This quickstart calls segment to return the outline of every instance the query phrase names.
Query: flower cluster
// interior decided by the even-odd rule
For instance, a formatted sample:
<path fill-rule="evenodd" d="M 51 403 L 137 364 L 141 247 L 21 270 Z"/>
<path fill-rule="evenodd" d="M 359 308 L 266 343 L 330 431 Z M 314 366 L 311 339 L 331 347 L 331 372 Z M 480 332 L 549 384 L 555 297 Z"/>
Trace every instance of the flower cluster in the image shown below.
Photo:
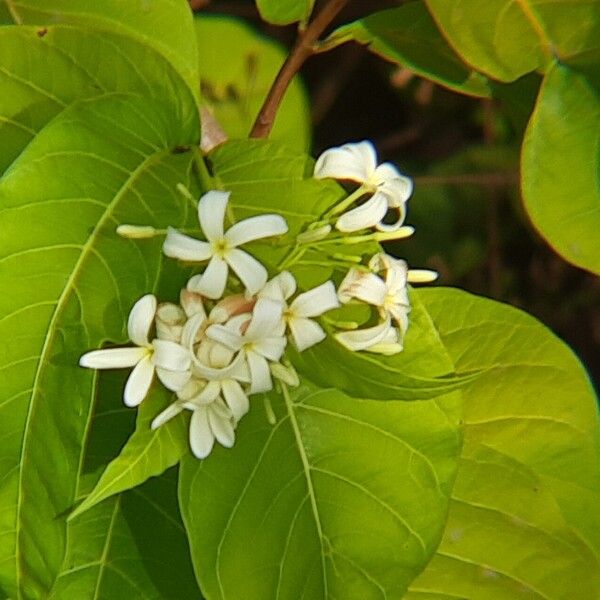
<path fill-rule="evenodd" d="M 183 410 L 192 411 L 190 426 L 190 443 L 193 453 L 201 459 L 209 455 L 216 440 L 225 447 L 233 446 L 236 425 L 249 409 L 249 395 L 272 390 L 274 376 L 290 383 L 294 383 L 294 372 L 280 362 L 287 344 L 287 331 L 300 352 L 323 340 L 327 334 L 313 318 L 339 305 L 335 287 L 330 281 L 299 295 L 288 305 L 288 300 L 296 293 L 296 282 L 291 273 L 284 271 L 269 281 L 265 267 L 252 256 L 239 248 L 243 243 L 286 233 L 288 226 L 282 217 L 275 215 L 257 216 L 238 222 L 225 233 L 224 223 L 229 194 L 213 190 L 202 197 L 198 206 L 199 223 L 207 241 L 196 240 L 173 229 L 168 230 L 163 250 L 167 256 L 193 262 L 209 262 L 203 273 L 192 277 L 181 292 L 179 304 L 158 302 L 153 295 L 143 296 L 132 308 L 128 323 L 128 334 L 135 347 L 97 350 L 85 354 L 80 361 L 81 366 L 99 369 L 134 367 L 125 387 L 124 400 L 127 406 L 137 406 L 146 397 L 155 373 L 165 387 L 175 393 L 175 401 L 153 420 L 152 427 L 156 429 Z M 225 294 L 230 268 L 244 286 L 240 292 Z"/>
<path fill-rule="evenodd" d="M 229 192 L 210 190 L 198 202 L 198 219 L 203 239 L 193 238 L 169 226 L 162 250 L 167 257 L 194 263 L 207 263 L 202 273 L 192 276 L 176 303 L 159 303 L 151 293 L 136 301 L 130 313 L 127 330 L 134 347 L 101 349 L 85 353 L 80 360 L 81 366 L 98 369 L 133 368 L 125 386 L 124 401 L 127 406 L 137 406 L 144 400 L 155 377 L 174 394 L 172 403 L 152 420 L 154 430 L 185 410 L 191 411 L 189 436 L 192 452 L 200 459 L 209 455 L 216 441 L 228 448 L 234 444 L 236 426 L 249 409 L 251 395 L 271 391 L 277 378 L 284 385 L 298 385 L 297 373 L 283 360 L 289 338 L 300 353 L 323 340 L 328 334 L 316 318 L 344 304 L 360 302 L 369 305 L 378 318 L 378 323 L 359 330 L 358 325 L 333 335 L 348 350 L 393 354 L 402 351 L 410 307 L 407 283 L 433 281 L 435 272 L 409 270 L 406 262 L 380 252 L 361 266 L 362 258 L 346 260 L 352 265 L 336 290 L 331 280 L 297 295 L 297 280 L 283 265 L 301 264 L 306 249 L 324 247 L 344 237 L 345 243 L 363 242 L 366 235 L 346 236 L 351 232 L 375 229 L 366 239 L 399 239 L 414 232 L 411 227 L 403 227 L 405 204 L 412 190 L 411 182 L 388 163 L 377 166 L 375 152 L 369 141 L 327 150 L 316 162 L 315 176 L 359 181 L 360 188 L 336 205 L 300 235 L 280 267 L 281 271 L 271 278 L 264 265 L 240 247 L 249 242 L 285 235 L 288 231 L 286 220 L 275 214 L 259 215 L 237 222 L 225 231 L 225 221 L 229 211 Z M 161 233 L 148 226 L 120 225 L 117 233 L 136 240 Z M 393 225 L 382 222 L 390 209 L 398 213 Z M 333 219 L 339 233 L 332 233 L 329 221 Z M 353 208 L 366 194 L 369 198 Z"/>

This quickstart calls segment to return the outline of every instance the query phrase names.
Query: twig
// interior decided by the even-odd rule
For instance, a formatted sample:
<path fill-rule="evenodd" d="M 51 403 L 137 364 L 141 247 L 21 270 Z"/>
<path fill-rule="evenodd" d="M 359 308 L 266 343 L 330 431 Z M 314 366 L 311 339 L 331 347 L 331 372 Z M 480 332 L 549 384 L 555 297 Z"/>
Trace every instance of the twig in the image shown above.
<path fill-rule="evenodd" d="M 250 138 L 267 138 L 272 128 L 277 112 L 286 91 L 291 81 L 303 64 L 314 52 L 314 46 L 319 37 L 340 11 L 347 4 L 348 0 L 330 0 L 304 30 L 299 31 L 296 43 L 282 66 L 273 83 L 262 106 L 250 133 Z"/>

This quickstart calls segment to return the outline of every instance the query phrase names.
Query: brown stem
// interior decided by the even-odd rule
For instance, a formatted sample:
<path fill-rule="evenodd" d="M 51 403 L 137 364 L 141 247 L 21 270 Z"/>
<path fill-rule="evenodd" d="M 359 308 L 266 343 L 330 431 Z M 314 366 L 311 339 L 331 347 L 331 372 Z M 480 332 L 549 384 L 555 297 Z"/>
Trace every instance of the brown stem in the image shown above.
<path fill-rule="evenodd" d="M 330 0 L 304 30 L 299 31 L 296 43 L 282 66 L 273 83 L 262 106 L 250 133 L 250 138 L 267 138 L 272 128 L 277 112 L 286 91 L 291 81 L 303 64 L 314 52 L 314 46 L 319 37 L 340 11 L 347 4 L 348 0 Z"/>

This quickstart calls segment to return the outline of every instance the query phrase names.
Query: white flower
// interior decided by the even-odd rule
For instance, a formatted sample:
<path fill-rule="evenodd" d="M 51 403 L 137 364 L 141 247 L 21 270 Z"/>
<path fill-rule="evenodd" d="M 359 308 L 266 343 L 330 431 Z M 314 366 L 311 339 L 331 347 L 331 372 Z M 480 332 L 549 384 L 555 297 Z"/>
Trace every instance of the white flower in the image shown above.
<path fill-rule="evenodd" d="M 386 272 L 385 281 L 373 273 L 350 269 L 348 273 L 340 285 L 338 291 L 338 297 L 343 304 L 354 298 L 376 307 L 384 320 L 391 316 L 395 321 L 403 334 L 408 329 L 408 313 L 410 309 L 407 286 L 407 277 L 408 269 L 405 261 L 392 258 L 386 255 L 376 255 L 370 264 L 375 265 L 375 260 L 383 261 L 386 266 Z"/>
<path fill-rule="evenodd" d="M 267 283 L 265 287 L 259 293 L 259 297 L 266 297 L 283 303 L 285 308 L 282 314 L 282 323 L 288 326 L 297 349 L 301 352 L 325 339 L 326 334 L 322 327 L 311 319 L 340 306 L 333 283 L 328 281 L 308 291 L 297 296 L 288 307 L 284 304 L 296 291 L 296 282 L 292 274 L 287 271 L 283 271 Z"/>
<path fill-rule="evenodd" d="M 336 229 L 345 232 L 351 232 L 375 226 L 380 231 L 394 231 L 400 228 L 404 220 L 406 211 L 406 202 L 412 193 L 412 181 L 400 173 L 395 166 L 390 163 L 377 164 L 377 154 L 371 142 L 366 141 L 358 143 L 349 143 L 339 147 L 329 149 L 322 153 L 315 163 L 314 177 L 319 178 L 330 178 L 354 181 L 361 184 L 361 188 L 366 192 L 373 193 L 372 197 L 363 204 L 343 214 L 336 223 Z M 398 211 L 398 219 L 392 224 L 386 224 L 382 222 L 389 209 Z"/>
<path fill-rule="evenodd" d="M 149 342 L 149 334 L 155 315 L 158 301 L 149 293 L 136 302 L 131 311 L 128 320 L 128 333 L 130 340 L 138 347 L 104 349 L 85 353 L 80 360 L 80 366 L 97 369 L 127 368 L 134 367 L 127 381 L 124 392 L 124 401 L 127 406 L 138 406 L 146 396 L 151 385 L 155 370 L 162 382 L 171 389 L 182 384 L 190 365 L 191 357 L 187 350 L 173 341 L 158 339 Z"/>
<path fill-rule="evenodd" d="M 365 350 L 373 352 L 391 355 L 402 351 L 403 347 L 399 339 L 398 330 L 392 326 L 390 317 L 375 326 L 367 328 L 335 333 L 334 336 L 343 346 L 352 351 L 358 351 Z"/>
<path fill-rule="evenodd" d="M 185 409 L 192 411 L 192 416 L 190 421 L 189 438 L 191 450 L 196 457 L 200 459 L 206 458 L 212 450 L 216 439 L 224 447 L 231 448 L 235 441 L 235 421 L 232 412 L 225 404 L 222 399 L 218 397 L 209 401 L 200 397 L 203 390 L 203 383 L 197 380 L 192 380 L 184 390 L 178 394 L 179 399 L 170 405 L 152 421 L 151 428 L 156 429 L 177 415 Z"/>
<path fill-rule="evenodd" d="M 228 348 L 210 339 L 205 339 L 199 345 L 192 370 L 196 374 L 207 379 L 208 383 L 197 399 L 207 402 L 211 402 L 221 395 L 230 409 L 236 423 L 249 411 L 249 400 L 240 383 L 250 383 L 250 374 L 243 354 L 234 357 L 234 352 Z"/>
<path fill-rule="evenodd" d="M 210 262 L 203 274 L 192 277 L 188 283 L 187 289 L 212 299 L 221 298 L 225 289 L 229 267 L 236 273 L 250 294 L 254 294 L 262 288 L 267 280 L 267 272 L 264 266 L 254 258 L 237 247 L 248 242 L 286 233 L 288 229 L 285 219 L 278 215 L 271 214 L 251 217 L 235 224 L 226 232 L 224 232 L 225 213 L 230 193 L 212 190 L 201 197 L 198 206 L 198 216 L 201 228 L 208 241 L 201 241 L 180 233 L 169 227 L 163 250 L 167 256 L 187 261 Z"/>
<path fill-rule="evenodd" d="M 269 391 L 273 387 L 268 361 L 279 361 L 286 346 L 286 339 L 281 335 L 280 326 L 283 308 L 280 302 L 267 298 L 259 298 L 256 303 L 251 317 L 240 315 L 229 320 L 226 325 L 211 325 L 206 331 L 206 336 L 236 352 L 240 351 L 247 361 L 251 381 L 249 394 Z"/>

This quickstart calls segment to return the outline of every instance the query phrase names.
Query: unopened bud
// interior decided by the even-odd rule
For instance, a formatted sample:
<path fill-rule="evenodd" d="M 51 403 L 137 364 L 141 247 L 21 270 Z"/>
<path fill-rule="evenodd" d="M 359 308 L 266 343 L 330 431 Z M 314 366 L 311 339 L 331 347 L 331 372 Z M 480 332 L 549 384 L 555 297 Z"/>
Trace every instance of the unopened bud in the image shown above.
<path fill-rule="evenodd" d="M 407 281 L 410 283 L 430 283 L 436 280 L 439 276 L 437 272 L 432 270 L 420 269 L 408 269 Z"/>
<path fill-rule="evenodd" d="M 284 365 L 280 363 L 270 363 L 270 369 L 271 373 L 275 378 L 292 387 L 297 387 L 300 383 L 298 375 L 295 369 L 290 365 Z"/>
<path fill-rule="evenodd" d="M 145 239 L 155 237 L 158 233 L 154 227 L 150 226 L 139 226 L 127 224 L 117 226 L 116 233 L 120 236 L 127 239 Z"/>
<path fill-rule="evenodd" d="M 185 313 L 181 307 L 172 303 L 161 303 L 157 308 L 155 320 L 156 325 L 157 337 L 160 339 L 178 342 L 181 340 L 182 329 L 187 319 Z"/>
<path fill-rule="evenodd" d="M 403 239 L 407 238 L 413 235 L 415 231 L 414 227 L 410 226 L 403 226 L 394 231 L 384 232 L 378 232 L 374 234 L 374 239 L 377 241 L 387 241 Z"/>
<path fill-rule="evenodd" d="M 331 231 L 331 225 L 326 225 L 312 230 L 308 230 L 302 233 L 297 236 L 296 240 L 299 244 L 303 244 L 316 242 L 321 240 L 327 237 Z"/>

